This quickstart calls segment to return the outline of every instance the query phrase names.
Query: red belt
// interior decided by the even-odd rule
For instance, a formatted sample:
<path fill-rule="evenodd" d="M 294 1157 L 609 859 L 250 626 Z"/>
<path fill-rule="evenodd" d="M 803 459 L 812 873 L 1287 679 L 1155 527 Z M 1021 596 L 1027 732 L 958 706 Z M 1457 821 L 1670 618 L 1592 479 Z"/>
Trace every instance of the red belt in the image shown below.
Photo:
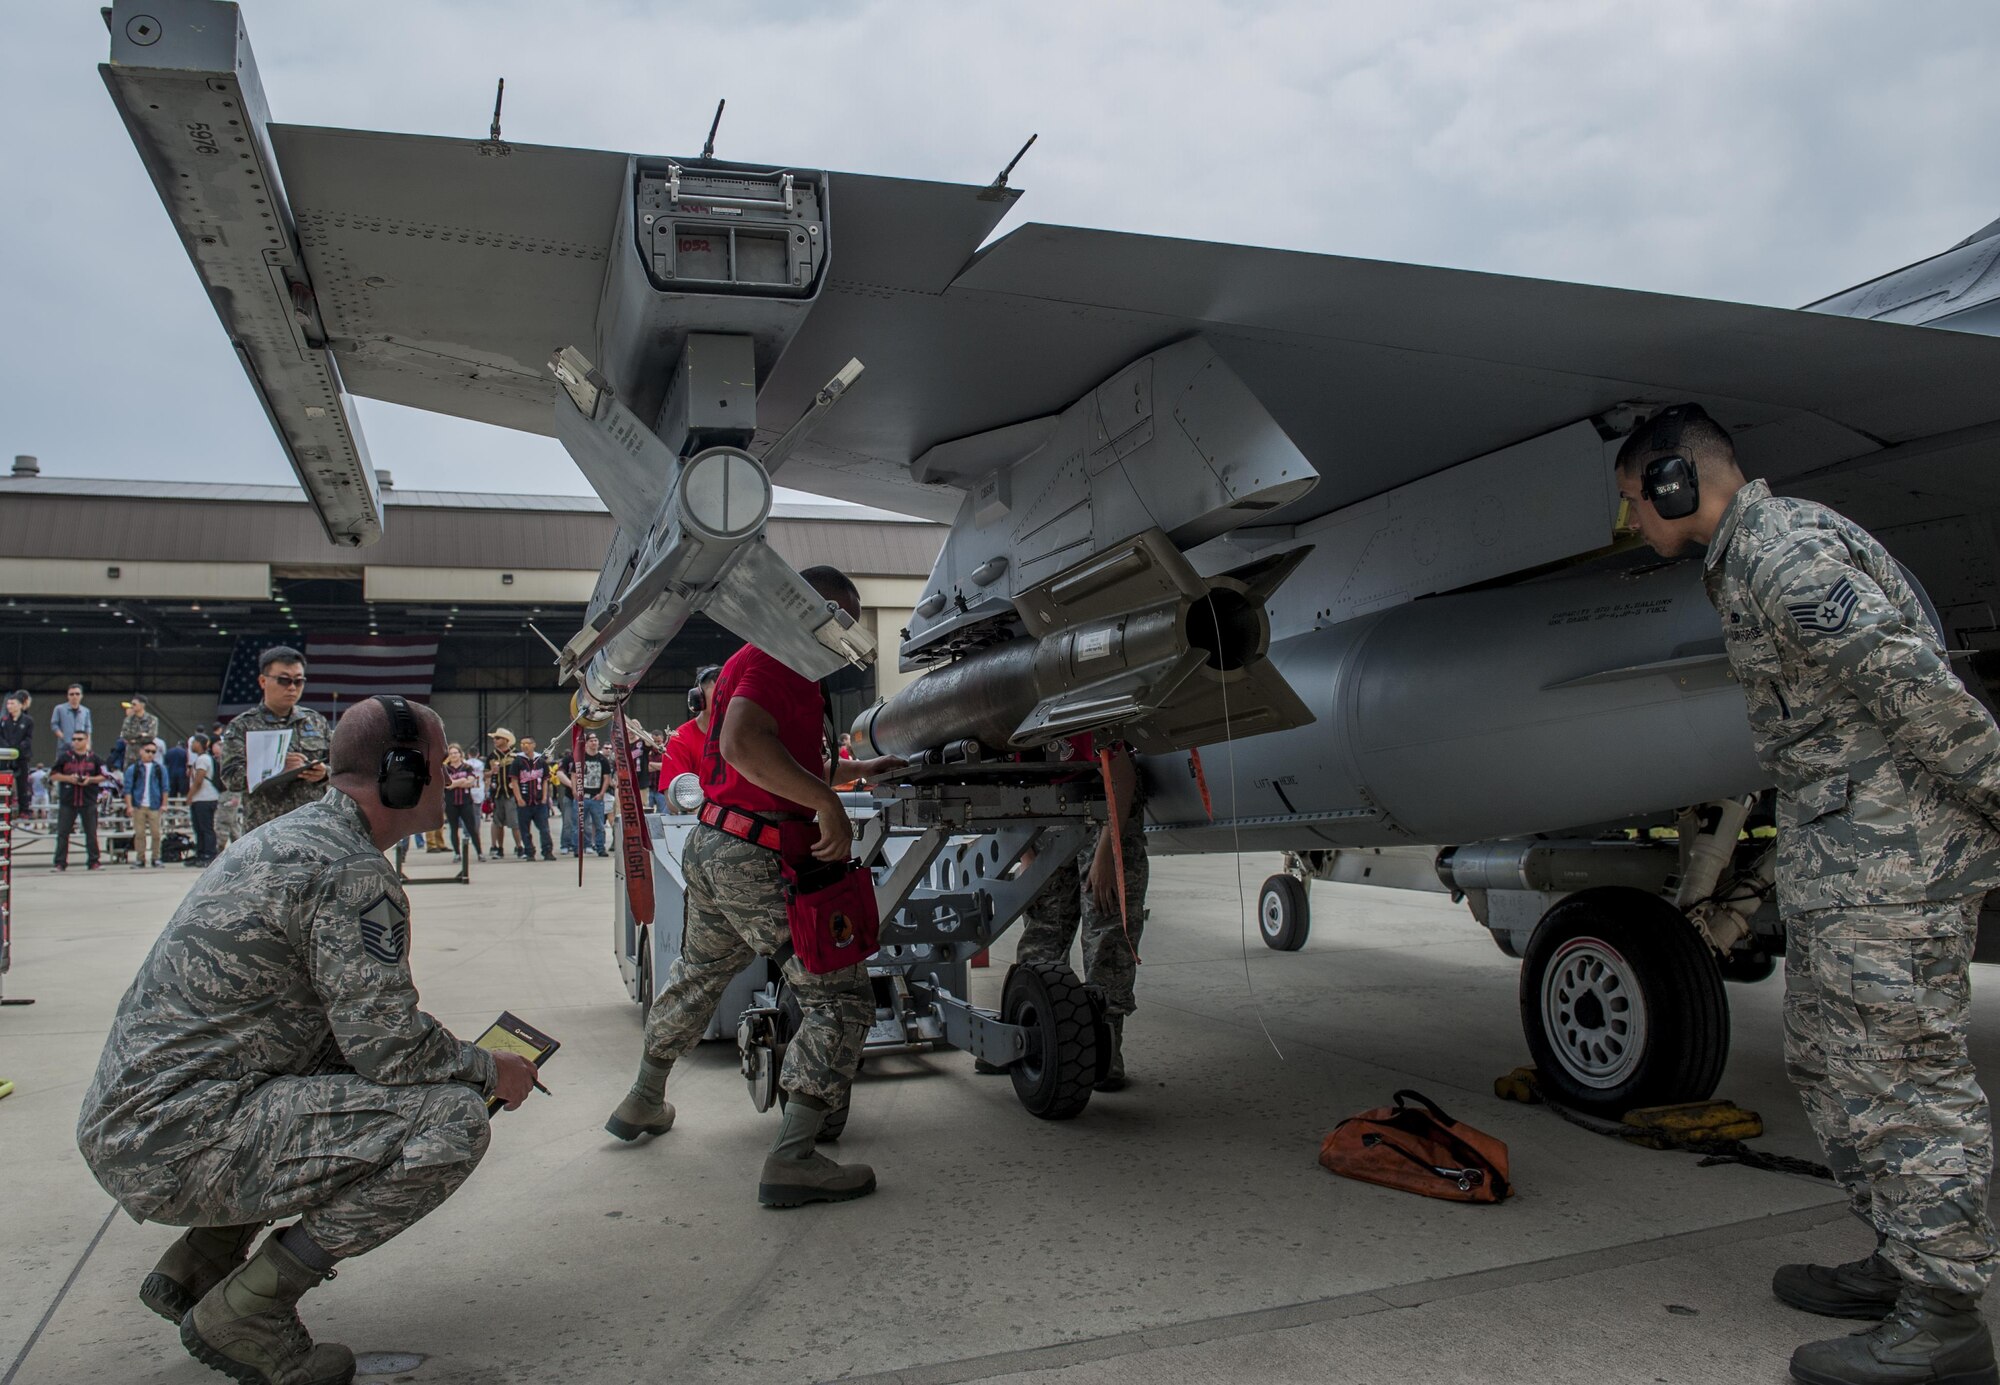
<path fill-rule="evenodd" d="M 746 811 L 710 802 L 699 809 L 698 820 L 731 836 L 768 850 L 781 851 L 783 844 L 783 832 L 782 825 Z"/>

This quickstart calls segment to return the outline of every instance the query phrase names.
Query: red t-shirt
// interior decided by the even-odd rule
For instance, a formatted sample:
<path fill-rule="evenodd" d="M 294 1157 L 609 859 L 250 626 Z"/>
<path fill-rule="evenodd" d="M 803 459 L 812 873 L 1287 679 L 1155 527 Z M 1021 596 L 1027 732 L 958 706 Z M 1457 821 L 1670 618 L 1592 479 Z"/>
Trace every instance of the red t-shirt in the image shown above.
<path fill-rule="evenodd" d="M 757 787 L 722 758 L 719 733 L 734 698 L 741 697 L 756 704 L 774 720 L 781 744 L 807 773 L 824 773 L 825 705 L 820 687 L 754 646 L 744 646 L 724 664 L 712 697 L 711 733 L 704 748 L 701 774 L 705 795 L 710 802 L 751 812 L 809 814 L 813 810 Z"/>
<path fill-rule="evenodd" d="M 664 793 L 673 779 L 684 773 L 699 773 L 708 738 L 695 719 L 690 719 L 675 730 L 670 736 L 664 749 L 658 787 Z"/>

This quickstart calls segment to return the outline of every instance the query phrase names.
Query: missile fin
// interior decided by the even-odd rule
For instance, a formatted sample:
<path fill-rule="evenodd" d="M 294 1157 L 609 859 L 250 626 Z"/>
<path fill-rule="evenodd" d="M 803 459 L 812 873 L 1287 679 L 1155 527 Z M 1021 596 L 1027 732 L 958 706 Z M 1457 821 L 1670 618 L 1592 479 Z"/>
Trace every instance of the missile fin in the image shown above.
<path fill-rule="evenodd" d="M 712 619 L 801 675 L 816 681 L 851 663 L 862 667 L 874 656 L 874 638 L 816 591 L 762 540 L 747 546 L 699 608 Z"/>
<path fill-rule="evenodd" d="M 594 400 L 595 412 L 587 413 L 578 405 L 576 387 L 558 390 L 552 406 L 555 434 L 622 530 L 641 536 L 649 531 L 678 472 L 679 460 L 664 442 L 617 399 L 574 348 L 565 348 L 550 365 L 559 380 L 569 380 L 580 370 L 588 370 L 588 382 L 579 387 L 585 398 Z"/>

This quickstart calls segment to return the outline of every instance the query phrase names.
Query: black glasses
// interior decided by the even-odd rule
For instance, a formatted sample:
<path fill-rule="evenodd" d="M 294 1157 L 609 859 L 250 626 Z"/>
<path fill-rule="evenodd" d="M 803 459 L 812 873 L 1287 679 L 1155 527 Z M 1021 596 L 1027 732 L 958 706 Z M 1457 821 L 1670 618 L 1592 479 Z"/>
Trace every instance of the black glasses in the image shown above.
<path fill-rule="evenodd" d="M 275 675 L 264 675 L 276 686 L 287 689 L 304 687 L 307 681 L 305 676 Z"/>

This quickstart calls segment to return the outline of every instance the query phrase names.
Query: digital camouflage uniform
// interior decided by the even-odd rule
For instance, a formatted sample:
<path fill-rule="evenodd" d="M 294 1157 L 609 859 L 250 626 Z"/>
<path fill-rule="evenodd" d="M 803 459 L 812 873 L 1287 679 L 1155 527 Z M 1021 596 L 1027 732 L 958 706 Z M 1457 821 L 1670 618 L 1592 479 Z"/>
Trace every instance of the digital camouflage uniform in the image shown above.
<path fill-rule="evenodd" d="M 129 758 L 136 759 L 138 745 L 156 740 L 159 734 L 157 715 L 149 713 L 127 713 L 123 719 L 120 738 L 127 744 Z"/>
<path fill-rule="evenodd" d="M 1968 1057 L 1969 965 L 1979 898 L 2000 876 L 2000 730 L 1948 667 L 1936 631 L 1894 561 L 1868 533 L 1822 505 L 1772 495 L 1762 481 L 1748 484 L 1731 503 L 1711 543 L 1704 575 L 1745 700 L 1761 763 L 1778 787 L 1778 900 L 1787 930 L 1785 1019 L 1787 1064 L 1830 1164 L 1858 1213 L 1887 1238 L 1883 1252 L 1909 1282 L 1978 1295 L 1992 1278 L 1996 1244 L 1985 1206 L 1993 1161 L 1990 1110 Z"/>
<path fill-rule="evenodd" d="M 1122 1017 L 1136 1012 L 1136 949 L 1142 935 L 1149 870 L 1143 827 L 1143 793 L 1136 793 L 1134 803 L 1126 805 L 1121 826 L 1126 908 L 1123 919 L 1115 902 L 1109 911 L 1099 911 L 1088 882 L 1089 869 L 1104 828 L 1070 861 L 1052 875 L 1027 908 L 1016 950 L 1016 962 L 1067 963 L 1072 945 L 1081 931 L 1085 981 L 1103 992 L 1109 1017 Z"/>
<path fill-rule="evenodd" d="M 352 798 L 324 789 L 322 799 L 238 840 L 203 874 L 171 918 L 121 1003 L 79 1118 L 77 1144 L 99 1182 L 133 1218 L 183 1226 L 239 1226 L 300 1214 L 307 1235 L 333 1256 L 353 1257 L 387 1241 L 436 1207 L 468 1177 L 488 1146 L 486 1100 L 497 1080 L 493 1055 L 458 1039 L 419 1008 L 408 962 L 408 901 Z"/>
<path fill-rule="evenodd" d="M 681 952 L 647 1018 L 645 1045 L 649 1058 L 672 1063 L 700 1041 L 728 984 L 757 956 L 773 957 L 791 940 L 777 854 L 702 824 L 691 832 L 681 860 L 686 881 L 685 920 Z M 864 964 L 814 976 L 793 957 L 785 963 L 785 978 L 802 1009 L 802 1025 L 789 1044 L 779 1082 L 788 1093 L 813 1096 L 835 1111 L 848 1105 L 849 1091 L 874 1014 L 872 993 Z"/>
<path fill-rule="evenodd" d="M 319 800 L 326 789 L 326 781 L 312 782 L 297 778 L 270 792 L 248 792 L 245 736 L 252 730 L 290 730 L 293 734 L 288 750 L 322 762 L 328 758 L 331 731 L 323 714 L 301 706 L 282 717 L 261 703 L 232 719 L 225 729 L 215 754 L 220 789 L 242 793 L 242 831 L 248 832 L 277 817 Z"/>

